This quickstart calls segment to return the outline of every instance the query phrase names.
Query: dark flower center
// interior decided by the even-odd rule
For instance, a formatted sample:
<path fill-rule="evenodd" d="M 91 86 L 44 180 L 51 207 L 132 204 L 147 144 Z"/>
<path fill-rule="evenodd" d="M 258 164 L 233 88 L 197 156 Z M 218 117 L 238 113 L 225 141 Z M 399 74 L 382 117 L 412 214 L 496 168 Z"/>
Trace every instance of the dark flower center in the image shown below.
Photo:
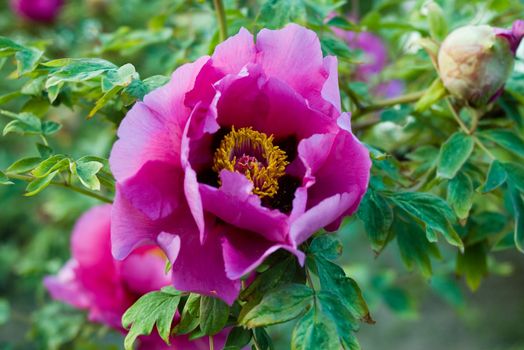
<path fill-rule="evenodd" d="M 237 172 L 246 176 L 254 184 L 253 193 L 262 198 L 272 198 L 277 194 L 279 187 L 279 179 L 285 175 L 285 169 L 288 164 L 286 153 L 277 146 L 273 145 L 273 137 L 249 128 L 242 128 L 236 131 L 234 127 L 222 140 L 214 155 L 213 170 L 218 173 L 224 169 Z"/>

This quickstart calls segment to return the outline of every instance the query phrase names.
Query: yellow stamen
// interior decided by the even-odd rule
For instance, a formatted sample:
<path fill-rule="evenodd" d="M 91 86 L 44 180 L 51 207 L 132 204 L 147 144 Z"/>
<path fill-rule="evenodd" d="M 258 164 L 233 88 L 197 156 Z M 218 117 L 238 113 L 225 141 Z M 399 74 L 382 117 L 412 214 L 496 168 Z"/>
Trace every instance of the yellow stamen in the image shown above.
<path fill-rule="evenodd" d="M 286 153 L 277 146 L 273 146 L 273 136 L 268 136 L 251 128 L 242 128 L 236 131 L 234 127 L 222 140 L 219 147 L 215 152 L 213 170 L 219 172 L 224 169 L 231 171 L 235 171 L 243 174 L 254 184 L 253 193 L 261 197 L 272 197 L 278 192 L 278 179 L 284 175 L 286 166 L 288 165 Z"/>

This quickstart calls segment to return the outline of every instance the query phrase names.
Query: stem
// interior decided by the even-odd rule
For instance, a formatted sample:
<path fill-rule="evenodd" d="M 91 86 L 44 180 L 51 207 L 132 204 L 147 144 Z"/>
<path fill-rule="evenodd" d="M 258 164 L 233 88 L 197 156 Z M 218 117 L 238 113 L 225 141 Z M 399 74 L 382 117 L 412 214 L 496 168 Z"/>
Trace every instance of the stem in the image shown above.
<path fill-rule="evenodd" d="M 220 41 L 223 41 L 228 37 L 227 32 L 227 24 L 224 6 L 222 0 L 213 0 L 214 5 L 218 23 L 219 27 L 219 33 Z"/>
<path fill-rule="evenodd" d="M 214 350 L 214 343 L 213 336 L 209 336 L 209 350 Z"/>
<path fill-rule="evenodd" d="M 474 141 L 491 159 L 495 159 L 495 157 L 492 152 L 487 149 L 483 143 L 474 135 L 472 135 L 476 128 L 476 123 L 474 123 L 475 128 L 469 129 L 468 128 L 460 118 L 460 117 L 452 105 L 449 99 L 449 97 L 446 101 L 448 106 L 451 111 L 453 116 L 461 128 L 467 135 L 471 135 Z M 475 116 L 476 119 L 478 119 L 478 116 Z"/>
<path fill-rule="evenodd" d="M 113 203 L 112 199 L 88 190 L 65 182 L 51 181 L 50 184 L 55 186 L 69 189 L 76 192 L 96 199 L 108 203 Z M 4 174 L 9 178 L 29 182 L 35 179 L 34 177 L 26 175 L 15 174 L 9 173 Z"/>
<path fill-rule="evenodd" d="M 366 114 L 392 106 L 396 105 L 401 104 L 411 103 L 419 100 L 426 92 L 425 90 L 411 93 L 397 97 L 376 102 L 377 103 L 361 108 L 357 109 L 353 114 L 353 118 L 356 118 Z"/>

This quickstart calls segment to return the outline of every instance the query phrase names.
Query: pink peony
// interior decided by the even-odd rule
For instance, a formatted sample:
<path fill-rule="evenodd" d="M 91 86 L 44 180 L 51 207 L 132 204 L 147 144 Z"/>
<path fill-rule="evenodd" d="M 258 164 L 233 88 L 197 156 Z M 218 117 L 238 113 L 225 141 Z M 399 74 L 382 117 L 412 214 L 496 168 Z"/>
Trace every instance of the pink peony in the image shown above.
<path fill-rule="evenodd" d="M 11 0 L 10 3 L 12 10 L 18 15 L 23 18 L 27 20 L 38 22 L 52 22 L 59 14 L 64 2 L 63 0 Z"/>
<path fill-rule="evenodd" d="M 179 290 L 215 295 L 232 304 L 238 295 L 241 278 L 253 270 L 273 251 L 284 249 L 295 254 L 302 264 L 305 257 L 298 246 L 320 229 L 336 230 L 344 217 L 356 210 L 367 188 L 371 163 L 368 152 L 351 132 L 350 114 L 341 112 L 336 56 L 323 57 L 318 38 L 314 32 L 293 23 L 280 30 L 262 30 L 254 43 L 253 35 L 244 29 L 218 46 L 211 57 L 203 57 L 176 70 L 168 84 L 150 93 L 130 110 L 118 130 L 119 139 L 112 149 L 110 164 L 117 181 L 117 189 L 112 216 L 112 233 L 113 255 L 122 260 L 139 246 L 155 243 L 162 247 L 173 264 L 173 285 Z"/>
<path fill-rule="evenodd" d="M 123 261 L 115 261 L 111 255 L 110 238 L 110 228 L 111 206 L 106 205 L 92 208 L 80 218 L 76 224 L 72 236 L 72 258 L 61 270 L 56 276 L 47 276 L 43 282 L 53 298 L 67 303 L 77 308 L 89 310 L 89 317 L 91 321 L 102 323 L 121 331 L 121 318 L 124 312 L 143 294 L 159 289 L 170 284 L 170 278 L 165 273 L 166 258 L 162 251 L 154 246 L 144 246 L 136 250 Z M 161 350 L 176 349 L 203 350 L 208 348 L 208 337 L 193 341 L 189 341 L 186 336 L 173 337 L 171 347 L 165 344 L 155 332 L 152 336 L 141 337 L 140 349 L 147 350 Z M 225 335 L 223 331 L 216 338 L 217 349 L 221 349 L 225 341 Z"/>

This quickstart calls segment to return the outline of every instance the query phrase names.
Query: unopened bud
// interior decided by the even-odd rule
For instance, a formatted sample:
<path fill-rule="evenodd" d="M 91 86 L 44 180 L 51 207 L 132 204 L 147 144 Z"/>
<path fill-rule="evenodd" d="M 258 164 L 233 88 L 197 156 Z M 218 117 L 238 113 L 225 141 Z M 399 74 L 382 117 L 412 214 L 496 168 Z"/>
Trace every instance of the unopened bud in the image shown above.
<path fill-rule="evenodd" d="M 524 21 L 516 21 L 511 30 L 498 29 L 487 25 L 461 27 L 449 34 L 439 49 L 438 60 L 439 74 L 447 90 L 456 97 L 465 101 L 473 106 L 481 106 L 491 102 L 499 96 L 506 81 L 509 77 L 513 68 L 515 52 L 524 34 Z"/>

